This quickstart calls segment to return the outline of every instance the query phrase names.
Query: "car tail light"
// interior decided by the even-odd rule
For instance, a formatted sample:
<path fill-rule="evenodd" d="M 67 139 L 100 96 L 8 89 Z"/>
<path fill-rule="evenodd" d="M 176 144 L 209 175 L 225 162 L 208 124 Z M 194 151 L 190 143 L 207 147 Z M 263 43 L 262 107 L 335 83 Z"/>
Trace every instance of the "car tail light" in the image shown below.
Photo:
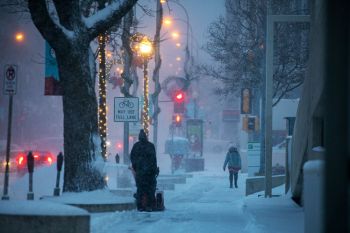
<path fill-rule="evenodd" d="M 23 153 L 19 153 L 16 157 L 16 161 L 17 165 L 22 166 L 24 166 L 26 163 L 26 155 Z"/>
<path fill-rule="evenodd" d="M 37 153 L 34 153 L 34 159 L 38 160 L 40 157 L 41 156 Z"/>
<path fill-rule="evenodd" d="M 21 166 L 24 159 L 24 157 L 22 155 L 19 159 L 19 163 Z"/>
<path fill-rule="evenodd" d="M 51 157 L 47 157 L 47 161 L 51 166 L 52 162 L 52 158 Z"/>

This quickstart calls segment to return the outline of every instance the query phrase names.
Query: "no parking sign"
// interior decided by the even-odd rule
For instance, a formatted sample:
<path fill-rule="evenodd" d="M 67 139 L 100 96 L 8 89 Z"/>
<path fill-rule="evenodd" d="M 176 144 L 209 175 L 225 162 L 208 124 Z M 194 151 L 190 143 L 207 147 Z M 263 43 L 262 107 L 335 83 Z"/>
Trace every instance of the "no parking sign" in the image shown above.
<path fill-rule="evenodd" d="M 12 65 L 5 65 L 4 68 L 4 94 L 8 95 L 12 95 L 16 94 L 17 86 L 17 67 L 18 66 L 10 64 Z"/>

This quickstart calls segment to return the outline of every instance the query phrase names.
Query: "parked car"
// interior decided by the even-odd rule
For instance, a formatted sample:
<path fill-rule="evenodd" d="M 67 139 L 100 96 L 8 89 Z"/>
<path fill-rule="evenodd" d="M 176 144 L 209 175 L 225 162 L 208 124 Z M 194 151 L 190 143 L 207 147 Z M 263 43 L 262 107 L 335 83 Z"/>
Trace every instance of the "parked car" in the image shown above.
<path fill-rule="evenodd" d="M 10 172 L 14 172 L 21 176 L 27 173 L 28 172 L 27 163 L 27 155 L 30 151 L 17 150 L 19 151 L 11 151 L 10 156 Z M 34 165 L 36 169 L 36 167 L 45 166 L 50 166 L 54 163 L 56 162 L 56 156 L 54 156 L 51 152 L 47 151 L 32 151 L 34 158 Z M 6 162 L 6 152 L 1 151 L 3 152 L 0 152 L 0 159 L 1 167 L 0 172 L 5 172 Z"/>

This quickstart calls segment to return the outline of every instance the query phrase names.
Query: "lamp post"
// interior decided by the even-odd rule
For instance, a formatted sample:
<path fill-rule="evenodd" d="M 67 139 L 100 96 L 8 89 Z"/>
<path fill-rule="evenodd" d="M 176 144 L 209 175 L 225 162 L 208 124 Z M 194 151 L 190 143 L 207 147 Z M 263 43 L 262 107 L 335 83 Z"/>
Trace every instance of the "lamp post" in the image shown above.
<path fill-rule="evenodd" d="M 186 16 L 186 22 L 185 20 L 186 26 L 186 42 L 185 53 L 186 55 L 184 65 L 184 70 L 186 79 L 189 80 L 189 74 L 188 67 L 190 59 L 190 53 L 188 43 L 189 45 L 189 36 L 190 30 L 189 17 L 188 13 L 186 9 L 182 4 L 177 1 L 173 1 L 167 0 L 168 1 L 163 0 L 165 1 L 161 1 L 161 3 L 170 2 L 175 4 L 179 6 L 184 12 Z"/>
<path fill-rule="evenodd" d="M 144 77 L 143 98 L 142 123 L 143 127 L 143 128 L 147 136 L 149 136 L 149 126 L 150 122 L 149 113 L 149 101 L 148 97 L 149 91 L 149 80 L 147 66 L 148 68 L 148 61 L 152 58 L 154 49 L 153 48 L 153 43 L 147 36 L 140 33 L 137 33 L 132 36 L 131 41 L 132 45 L 131 46 L 132 50 L 136 53 L 137 56 L 141 56 L 143 59 L 143 71 Z"/>

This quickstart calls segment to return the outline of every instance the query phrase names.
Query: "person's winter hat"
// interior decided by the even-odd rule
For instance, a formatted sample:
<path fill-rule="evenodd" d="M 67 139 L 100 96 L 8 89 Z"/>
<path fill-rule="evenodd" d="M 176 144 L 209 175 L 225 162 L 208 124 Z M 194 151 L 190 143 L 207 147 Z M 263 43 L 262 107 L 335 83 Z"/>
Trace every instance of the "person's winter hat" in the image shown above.
<path fill-rule="evenodd" d="M 141 129 L 139 135 L 139 141 L 148 141 L 147 136 L 143 129 Z"/>

